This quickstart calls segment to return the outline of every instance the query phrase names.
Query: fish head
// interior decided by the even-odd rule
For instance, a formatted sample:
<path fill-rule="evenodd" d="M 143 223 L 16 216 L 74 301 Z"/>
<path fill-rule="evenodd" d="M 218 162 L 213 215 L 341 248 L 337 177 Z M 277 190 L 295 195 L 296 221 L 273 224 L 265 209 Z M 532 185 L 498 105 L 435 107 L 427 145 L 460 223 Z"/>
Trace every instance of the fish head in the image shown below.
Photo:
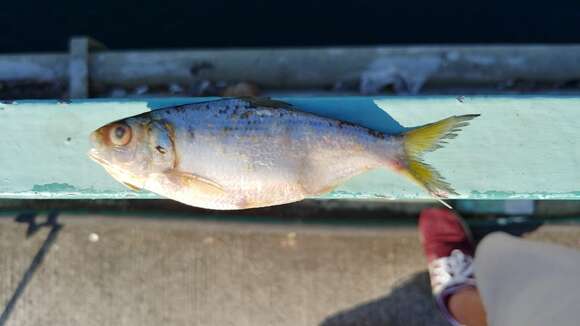
<path fill-rule="evenodd" d="M 149 175 L 153 173 L 162 173 L 174 167 L 176 163 L 176 158 L 174 146 L 174 133 L 173 128 L 169 123 L 152 119 L 148 117 L 132 117 L 107 124 L 94 131 L 90 136 L 93 147 L 88 153 L 89 157 L 104 167 L 114 178 L 123 183 L 139 188 L 145 188 L 145 184 Z"/>

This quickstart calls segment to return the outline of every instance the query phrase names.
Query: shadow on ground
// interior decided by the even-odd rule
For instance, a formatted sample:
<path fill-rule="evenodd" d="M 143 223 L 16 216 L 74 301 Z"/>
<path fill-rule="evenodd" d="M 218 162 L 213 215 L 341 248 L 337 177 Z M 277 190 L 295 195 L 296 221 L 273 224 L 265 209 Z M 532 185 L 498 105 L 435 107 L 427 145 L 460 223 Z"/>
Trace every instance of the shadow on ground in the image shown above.
<path fill-rule="evenodd" d="M 59 213 L 55 211 L 51 211 L 46 218 L 46 222 L 40 223 L 37 222 L 37 212 L 31 212 L 19 214 L 15 219 L 15 222 L 27 224 L 26 238 L 30 238 L 43 227 L 48 227 L 50 230 L 44 242 L 37 252 L 29 266 L 24 273 L 16 289 L 0 314 L 0 326 L 4 326 L 7 322 L 16 304 L 25 291 L 33 276 L 42 264 L 49 250 L 55 242 L 62 227 L 62 225 L 57 221 Z"/>
<path fill-rule="evenodd" d="M 319 325 L 324 326 L 419 326 L 427 325 L 432 326 L 447 326 L 448 324 L 441 316 L 436 308 L 430 292 L 431 291 L 427 272 L 419 272 L 401 281 L 401 283 L 395 286 L 391 292 L 385 296 L 369 302 L 361 304 L 350 309 L 338 312 L 325 320 Z"/>

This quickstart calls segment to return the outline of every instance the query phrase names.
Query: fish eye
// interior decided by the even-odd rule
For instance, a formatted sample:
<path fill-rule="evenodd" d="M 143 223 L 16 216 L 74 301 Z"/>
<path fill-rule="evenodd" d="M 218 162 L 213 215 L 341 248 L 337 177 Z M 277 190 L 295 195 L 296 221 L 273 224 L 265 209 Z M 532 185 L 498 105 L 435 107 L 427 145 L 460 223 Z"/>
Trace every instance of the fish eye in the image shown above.
<path fill-rule="evenodd" d="M 110 140 L 113 145 L 118 146 L 122 146 L 126 145 L 130 142 L 132 135 L 131 128 L 125 124 L 117 123 L 110 128 L 109 135 Z"/>

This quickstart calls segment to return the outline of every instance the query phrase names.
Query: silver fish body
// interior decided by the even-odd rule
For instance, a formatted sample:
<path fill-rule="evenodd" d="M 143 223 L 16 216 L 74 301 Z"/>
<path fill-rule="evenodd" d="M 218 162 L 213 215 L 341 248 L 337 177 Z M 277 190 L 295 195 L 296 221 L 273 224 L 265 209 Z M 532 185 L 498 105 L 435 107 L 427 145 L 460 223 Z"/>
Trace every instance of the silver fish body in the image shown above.
<path fill-rule="evenodd" d="M 93 133 L 94 148 L 90 155 L 107 169 L 114 178 L 134 188 L 142 188 L 193 206 L 215 209 L 237 209 L 268 206 L 297 201 L 309 196 L 325 193 L 346 180 L 365 171 L 381 167 L 392 167 L 400 169 L 405 167 L 405 135 L 390 135 L 345 122 L 299 111 L 282 102 L 267 100 L 243 99 L 224 99 L 156 110 L 105 126 Z M 117 129 L 119 125 L 129 127 L 132 137 L 120 147 L 106 138 L 124 134 Z"/>

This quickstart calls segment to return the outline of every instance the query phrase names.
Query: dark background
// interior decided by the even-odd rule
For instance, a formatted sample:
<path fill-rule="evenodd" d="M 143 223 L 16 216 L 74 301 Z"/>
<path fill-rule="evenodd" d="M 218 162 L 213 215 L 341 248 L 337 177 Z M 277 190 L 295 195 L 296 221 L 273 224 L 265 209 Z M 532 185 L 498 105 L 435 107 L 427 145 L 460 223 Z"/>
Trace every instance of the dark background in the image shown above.
<path fill-rule="evenodd" d="M 402 0 L 398 1 L 338 1 L 302 0 L 294 1 L 258 0 L 234 1 L 222 0 L 188 1 L 181 0 L 149 1 L 96 0 L 14 1 L 2 0 L 0 15 L 0 52 L 43 51 L 65 51 L 69 37 L 75 35 L 91 35 L 113 49 L 144 48 L 176 48 L 254 46 L 372 45 L 383 44 L 500 43 L 567 43 L 580 42 L 580 1 L 471 1 L 467 0 L 435 1 Z"/>

